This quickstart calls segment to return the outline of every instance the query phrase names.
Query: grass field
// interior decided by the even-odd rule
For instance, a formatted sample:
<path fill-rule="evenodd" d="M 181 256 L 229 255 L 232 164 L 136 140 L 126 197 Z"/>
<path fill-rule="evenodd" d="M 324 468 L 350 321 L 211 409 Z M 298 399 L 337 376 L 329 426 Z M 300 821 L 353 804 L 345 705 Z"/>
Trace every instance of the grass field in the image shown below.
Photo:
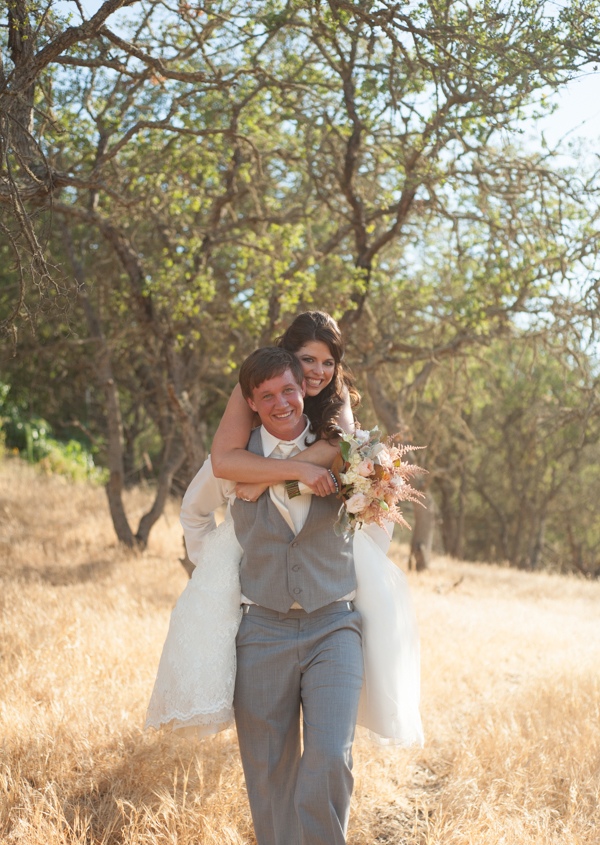
<path fill-rule="evenodd" d="M 135 555 L 116 547 L 103 491 L 39 475 L 15 459 L 0 462 L 0 842 L 39 845 L 135 843 L 141 845 L 254 843 L 234 731 L 197 743 L 141 730 L 171 610 L 187 580 L 178 558 L 183 550 L 176 506 L 172 505 L 153 533 L 149 551 Z M 380 749 L 360 734 L 355 745 L 355 790 L 348 845 L 595 845 L 600 842 L 600 583 L 437 558 L 429 572 L 409 577 L 419 620 L 422 648 L 422 711 L 427 743 L 423 749 Z M 135 523 L 147 498 L 140 489 L 129 496 L 128 509 Z M 403 567 L 406 549 L 395 544 L 392 555 Z"/>

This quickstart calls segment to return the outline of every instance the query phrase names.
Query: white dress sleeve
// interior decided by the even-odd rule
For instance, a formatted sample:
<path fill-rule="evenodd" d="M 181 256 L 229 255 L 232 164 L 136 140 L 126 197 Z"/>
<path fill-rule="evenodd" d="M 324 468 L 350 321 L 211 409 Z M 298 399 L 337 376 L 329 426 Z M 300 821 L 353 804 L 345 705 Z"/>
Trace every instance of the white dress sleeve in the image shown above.
<path fill-rule="evenodd" d="M 236 636 L 241 617 L 239 567 L 242 552 L 235 535 L 232 519 L 228 516 L 220 526 L 203 537 L 202 545 L 195 550 L 196 568 L 172 612 L 169 627 L 147 713 L 145 727 L 171 729 L 199 736 L 210 735 L 229 727 L 233 720 L 233 700 L 236 666 Z"/>
<path fill-rule="evenodd" d="M 216 526 L 214 511 L 222 505 L 235 498 L 235 483 L 214 477 L 213 469 L 210 454 L 189 485 L 183 498 L 180 513 L 180 521 L 184 531 L 186 548 L 189 559 L 197 566 L 199 561 L 203 560 L 203 550 L 205 539 L 215 530 Z"/>
<path fill-rule="evenodd" d="M 389 560 L 381 546 L 387 551 L 389 540 L 384 530 L 374 525 L 357 530 L 354 535 L 354 556 L 357 580 L 356 607 L 362 615 L 363 631 L 364 679 L 359 706 L 358 724 L 367 728 L 372 739 L 382 745 L 423 745 L 423 731 L 419 709 L 420 689 L 420 653 L 417 623 L 405 574 Z"/>

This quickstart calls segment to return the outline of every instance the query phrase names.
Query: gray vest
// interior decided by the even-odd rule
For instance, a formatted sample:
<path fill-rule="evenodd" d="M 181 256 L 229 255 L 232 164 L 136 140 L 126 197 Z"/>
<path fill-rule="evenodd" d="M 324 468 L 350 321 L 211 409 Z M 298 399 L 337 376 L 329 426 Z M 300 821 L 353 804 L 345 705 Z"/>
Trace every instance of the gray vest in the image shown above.
<path fill-rule="evenodd" d="M 231 509 L 236 536 L 243 550 L 240 573 L 242 594 L 257 604 L 285 613 L 296 601 L 308 612 L 312 612 L 340 598 L 356 589 L 356 583 L 351 536 L 347 534 L 337 537 L 333 529 L 341 501 L 333 495 L 325 497 L 311 496 L 311 504 L 306 521 L 299 533 L 295 535 L 274 504 L 267 489 L 256 502 L 246 502 L 236 497 Z M 256 454 L 263 455 L 260 429 L 254 429 L 246 449 Z"/>

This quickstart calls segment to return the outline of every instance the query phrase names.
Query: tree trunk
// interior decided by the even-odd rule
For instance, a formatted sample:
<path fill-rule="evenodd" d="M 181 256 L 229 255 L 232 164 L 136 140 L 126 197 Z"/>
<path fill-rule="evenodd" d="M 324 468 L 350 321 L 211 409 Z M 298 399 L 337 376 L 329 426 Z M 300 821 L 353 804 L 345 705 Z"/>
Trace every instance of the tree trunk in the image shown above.
<path fill-rule="evenodd" d="M 110 475 L 107 492 L 112 520 L 119 541 L 128 546 L 146 547 L 151 529 L 163 512 L 173 476 L 185 459 L 185 453 L 170 456 L 170 447 L 173 436 L 173 426 L 169 426 L 169 430 L 162 433 L 165 446 L 156 495 L 150 511 L 144 514 L 134 536 L 126 516 L 122 499 L 124 484 L 124 438 L 118 391 L 113 379 L 103 377 L 110 372 L 110 354 L 99 321 L 96 317 L 86 291 L 81 264 L 75 258 L 71 242 L 70 252 L 80 287 L 80 295 L 92 334 L 99 340 L 101 352 L 99 358 L 100 377 L 104 384 L 107 400 L 108 456 Z M 137 304 L 139 317 L 153 334 L 161 339 L 167 356 L 167 363 L 171 364 L 168 345 L 161 333 L 150 297 L 143 297 L 143 269 L 138 255 L 127 237 L 109 221 L 96 219 L 104 236 L 115 252 L 128 276 L 133 294 Z M 184 437 L 187 429 L 183 425 Z"/>
<path fill-rule="evenodd" d="M 205 450 L 198 435 L 199 427 L 187 391 L 183 390 L 176 392 L 173 382 L 169 382 L 167 389 L 171 405 L 177 416 L 183 441 L 185 452 L 179 465 L 180 467 L 186 457 L 195 474 L 206 458 Z"/>
<path fill-rule="evenodd" d="M 378 368 L 379 371 L 371 370 L 366 373 L 366 378 L 368 393 L 373 405 L 378 421 L 382 424 L 388 435 L 391 435 L 407 431 L 402 417 L 402 413 L 397 403 L 391 400 L 389 395 L 394 393 L 385 386 L 382 382 L 381 373 L 382 368 Z"/>
<path fill-rule="evenodd" d="M 191 578 L 194 570 L 195 566 L 189 558 L 187 552 L 184 536 L 182 538 L 183 549 L 184 555 L 178 559 L 186 572 L 189 578 Z"/>
<path fill-rule="evenodd" d="M 428 569 L 431 561 L 432 546 L 437 510 L 435 502 L 431 494 L 427 490 L 425 494 L 424 507 L 416 505 L 414 509 L 415 517 L 413 530 L 411 538 L 411 547 L 409 561 L 409 569 L 414 569 L 418 572 Z"/>
<path fill-rule="evenodd" d="M 152 508 L 141 518 L 136 536 L 136 540 L 141 547 L 145 548 L 148 542 L 150 531 L 162 514 L 168 497 L 174 475 L 182 465 L 186 458 L 185 450 L 180 447 L 173 449 L 171 441 L 166 447 L 159 475 L 158 486 Z"/>
<path fill-rule="evenodd" d="M 167 428 L 161 432 L 164 446 L 156 493 L 150 510 L 141 517 L 137 531 L 134 535 L 126 515 L 122 496 L 125 485 L 124 456 L 125 444 L 118 388 L 113 377 L 109 347 L 103 333 L 101 323 L 89 298 L 85 280 L 84 268 L 76 256 L 70 233 L 65 229 L 64 240 L 73 267 L 78 289 L 78 295 L 86 317 L 90 334 L 97 343 L 95 360 L 98 379 L 104 390 L 106 399 L 107 449 L 108 466 L 110 475 L 106 488 L 112 522 L 119 541 L 129 547 L 146 548 L 151 530 L 163 513 L 174 476 L 187 459 L 192 463 L 195 472 L 205 458 L 197 433 L 200 426 L 195 425 L 191 404 L 185 391 L 177 392 L 173 383 L 169 382 L 167 389 L 171 403 L 177 413 L 183 438 L 183 445 L 175 443 L 176 422 L 172 420 Z M 109 240 L 128 268 L 130 274 L 139 279 L 140 269 L 133 250 L 125 238 L 110 225 L 106 227 L 111 233 Z M 154 327 L 154 314 L 150 303 L 144 306 L 143 317 Z M 173 381 L 177 381 L 176 363 L 167 350 L 169 368 Z"/>
<path fill-rule="evenodd" d="M 41 157 L 32 134 L 33 128 L 33 112 L 35 88 L 34 83 L 30 83 L 16 89 L 12 98 L 5 98 L 8 120 L 7 127 L 9 140 L 7 146 L 11 148 L 24 171 L 31 173 L 31 169 L 37 162 L 41 162 Z M 35 38 L 29 17 L 30 11 L 25 0 L 16 0 L 8 5 L 8 45 L 16 76 L 29 67 L 33 61 L 35 45 Z"/>
<path fill-rule="evenodd" d="M 442 543 L 445 553 L 462 560 L 464 553 L 465 498 L 466 492 L 466 473 L 463 467 L 460 477 L 460 484 L 457 491 L 455 484 L 447 475 L 440 475 L 437 480 L 437 490 L 439 494 L 439 505 L 438 514 L 440 519 Z"/>
<path fill-rule="evenodd" d="M 465 503 L 467 484 L 465 467 L 463 466 L 461 473 L 461 481 L 459 491 L 459 503 L 455 543 L 455 547 L 453 551 L 453 556 L 461 560 L 464 556 L 464 546 L 465 510 Z"/>
<path fill-rule="evenodd" d="M 439 507 L 441 522 L 441 530 L 442 542 L 445 553 L 456 557 L 455 551 L 457 544 L 457 540 L 459 528 L 459 522 L 455 507 L 454 496 L 454 488 L 448 477 L 443 477 L 438 480 L 437 488 L 439 492 Z"/>
<path fill-rule="evenodd" d="M 65 228 L 63 239 L 72 264 L 77 285 L 78 296 L 86 318 L 90 335 L 96 341 L 95 362 L 98 381 L 104 392 L 106 401 L 107 449 L 107 461 L 110 475 L 106 490 L 112 522 L 119 541 L 132 549 L 137 543 L 127 518 L 122 497 L 124 486 L 124 464 L 123 460 L 124 442 L 122 420 L 118 390 L 113 376 L 110 352 L 100 322 L 88 295 L 83 266 L 75 254 L 74 247 L 70 233 Z"/>
<path fill-rule="evenodd" d="M 534 529 L 532 538 L 531 539 L 531 549 L 529 555 L 529 569 L 534 571 L 538 569 L 544 541 L 546 522 L 546 517 L 543 515 L 537 518 L 539 519 L 537 529 Z"/>
<path fill-rule="evenodd" d="M 411 540 L 411 550 L 409 560 L 409 568 L 415 565 L 416 571 L 422 571 L 428 568 L 430 563 L 436 514 L 437 510 L 432 496 L 429 491 L 425 491 L 424 507 L 415 504 L 414 510 L 415 520 Z M 380 372 L 369 371 L 367 379 L 368 389 L 375 413 L 389 434 L 406 432 L 407 428 L 402 417 L 401 408 L 389 398 L 393 391 L 387 391 L 381 381 Z"/>

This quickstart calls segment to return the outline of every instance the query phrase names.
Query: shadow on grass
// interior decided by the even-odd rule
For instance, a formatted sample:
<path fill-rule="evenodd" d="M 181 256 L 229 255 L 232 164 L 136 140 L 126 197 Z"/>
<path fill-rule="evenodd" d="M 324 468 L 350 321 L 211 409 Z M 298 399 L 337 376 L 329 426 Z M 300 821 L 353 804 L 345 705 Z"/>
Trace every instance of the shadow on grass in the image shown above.
<path fill-rule="evenodd" d="M 97 559 L 73 566 L 48 565 L 44 566 L 27 565 L 10 571 L 2 570 L 2 577 L 8 580 L 15 580 L 24 581 L 29 583 L 36 582 L 46 583 L 52 586 L 70 586 L 95 581 L 99 581 L 109 577 L 118 565 L 118 561 L 106 559 Z"/>
<path fill-rule="evenodd" d="M 0 840 L 11 842 L 84 843 L 91 845 L 124 845 L 131 842 L 176 843 L 188 845 L 255 845 L 235 733 L 229 731 L 197 743 L 151 732 L 123 735 L 104 745 L 88 745 L 78 740 L 75 747 L 65 748 L 58 738 L 46 737 L 20 749 L 18 771 L 14 778 L 11 806 L 0 827 Z M 38 823 L 43 816 L 43 829 Z"/>

